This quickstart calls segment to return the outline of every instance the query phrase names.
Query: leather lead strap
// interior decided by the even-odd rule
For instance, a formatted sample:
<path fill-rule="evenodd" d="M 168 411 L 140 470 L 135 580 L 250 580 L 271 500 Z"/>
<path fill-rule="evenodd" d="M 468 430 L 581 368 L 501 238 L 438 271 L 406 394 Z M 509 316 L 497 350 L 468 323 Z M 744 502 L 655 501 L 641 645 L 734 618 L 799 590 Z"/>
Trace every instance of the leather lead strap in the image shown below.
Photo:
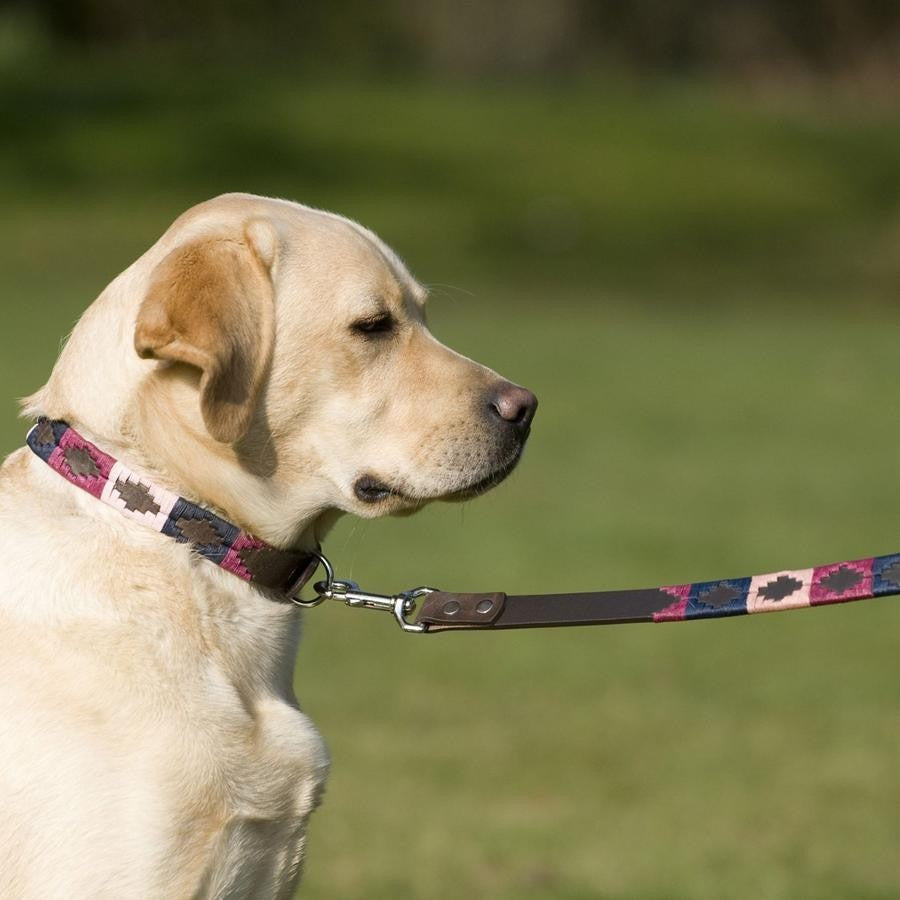
<path fill-rule="evenodd" d="M 786 570 L 768 574 L 645 589 L 550 595 L 458 594 L 435 592 L 426 597 L 418 621 L 429 631 L 499 630 L 516 628 L 682 621 L 774 612 L 900 595 L 900 553 L 796 570 Z"/>
<path fill-rule="evenodd" d="M 672 604 L 673 595 L 658 589 L 548 595 L 520 595 L 508 596 L 502 593 L 474 594 L 455 594 L 435 591 L 426 598 L 417 621 L 428 626 L 429 632 L 448 630 L 496 630 L 518 628 L 629 623 L 654 621 L 654 615 Z"/>
<path fill-rule="evenodd" d="M 504 612 L 507 596 L 501 592 L 476 594 L 463 594 L 434 591 L 426 596 L 417 621 L 421 624 L 428 624 L 428 631 L 435 631 L 455 629 L 480 629 L 497 627 L 496 623 Z"/>

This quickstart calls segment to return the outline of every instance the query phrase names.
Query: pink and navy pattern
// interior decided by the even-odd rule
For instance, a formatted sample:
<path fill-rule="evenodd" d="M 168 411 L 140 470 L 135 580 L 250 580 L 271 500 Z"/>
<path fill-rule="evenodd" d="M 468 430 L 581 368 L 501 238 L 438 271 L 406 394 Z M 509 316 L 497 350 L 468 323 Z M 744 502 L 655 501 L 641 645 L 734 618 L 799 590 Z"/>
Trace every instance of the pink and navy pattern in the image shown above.
<path fill-rule="evenodd" d="M 318 566 L 318 557 L 312 554 L 280 550 L 253 536 L 208 510 L 150 482 L 85 439 L 66 423 L 42 418 L 28 433 L 27 442 L 32 451 L 65 479 L 130 518 L 181 543 L 189 543 L 196 553 L 244 580 L 287 593 L 302 586 Z"/>
<path fill-rule="evenodd" d="M 784 570 L 770 574 L 659 588 L 660 593 L 670 596 L 671 603 L 652 613 L 652 622 L 679 621 L 771 612 L 847 602 L 900 593 L 900 553 L 884 556 L 837 563 L 799 570 Z"/>

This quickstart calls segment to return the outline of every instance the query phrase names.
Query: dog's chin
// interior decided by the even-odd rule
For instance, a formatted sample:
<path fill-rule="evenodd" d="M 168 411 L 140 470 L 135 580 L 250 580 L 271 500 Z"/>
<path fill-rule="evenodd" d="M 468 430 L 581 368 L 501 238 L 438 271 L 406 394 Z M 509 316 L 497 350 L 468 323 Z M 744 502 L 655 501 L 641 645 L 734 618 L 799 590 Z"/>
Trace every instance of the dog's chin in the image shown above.
<path fill-rule="evenodd" d="M 449 502 L 463 502 L 484 494 L 498 485 L 510 475 L 517 465 L 521 457 L 521 449 L 508 460 L 485 475 L 479 477 L 471 483 L 464 487 L 442 496 L 439 499 Z"/>
<path fill-rule="evenodd" d="M 485 473 L 477 473 L 467 482 L 463 480 L 462 486 L 454 486 L 448 489 L 438 489 L 433 492 L 416 490 L 392 484 L 378 476 L 368 473 L 357 478 L 353 485 L 353 493 L 363 515 L 375 516 L 384 515 L 409 515 L 431 501 L 461 502 L 472 499 L 485 493 L 505 480 L 517 465 L 521 456 L 521 450 L 517 450 L 512 456 Z"/>

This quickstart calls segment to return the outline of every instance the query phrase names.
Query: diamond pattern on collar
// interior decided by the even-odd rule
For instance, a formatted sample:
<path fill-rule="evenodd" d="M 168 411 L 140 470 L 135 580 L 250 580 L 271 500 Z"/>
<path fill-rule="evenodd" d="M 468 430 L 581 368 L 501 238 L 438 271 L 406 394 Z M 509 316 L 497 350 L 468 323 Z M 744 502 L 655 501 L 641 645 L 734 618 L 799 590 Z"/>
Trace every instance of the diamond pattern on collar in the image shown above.
<path fill-rule="evenodd" d="M 175 523 L 182 534 L 191 544 L 207 547 L 219 547 L 223 542 L 223 538 L 209 521 L 204 518 L 181 517 Z"/>
<path fill-rule="evenodd" d="M 73 446 L 67 448 L 63 451 L 63 455 L 67 464 L 74 475 L 79 476 L 97 477 L 100 473 L 100 469 L 86 448 Z"/>
<path fill-rule="evenodd" d="M 148 486 L 139 481 L 126 480 L 119 477 L 114 486 L 116 491 L 125 504 L 127 510 L 143 514 L 148 513 L 155 515 L 160 512 L 161 507 L 154 498 Z"/>

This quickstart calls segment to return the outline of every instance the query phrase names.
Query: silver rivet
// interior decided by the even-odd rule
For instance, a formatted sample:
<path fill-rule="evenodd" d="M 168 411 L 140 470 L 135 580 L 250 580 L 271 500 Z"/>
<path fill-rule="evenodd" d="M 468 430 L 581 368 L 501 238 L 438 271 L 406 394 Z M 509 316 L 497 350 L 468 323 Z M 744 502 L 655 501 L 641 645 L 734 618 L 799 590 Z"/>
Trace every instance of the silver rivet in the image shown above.
<path fill-rule="evenodd" d="M 451 616 L 455 615 L 461 610 L 461 604 L 455 600 L 451 600 L 444 605 L 442 611 L 444 615 Z"/>
<path fill-rule="evenodd" d="M 477 604 L 476 611 L 480 614 L 487 614 L 493 609 L 494 603 L 491 599 L 484 599 Z"/>

